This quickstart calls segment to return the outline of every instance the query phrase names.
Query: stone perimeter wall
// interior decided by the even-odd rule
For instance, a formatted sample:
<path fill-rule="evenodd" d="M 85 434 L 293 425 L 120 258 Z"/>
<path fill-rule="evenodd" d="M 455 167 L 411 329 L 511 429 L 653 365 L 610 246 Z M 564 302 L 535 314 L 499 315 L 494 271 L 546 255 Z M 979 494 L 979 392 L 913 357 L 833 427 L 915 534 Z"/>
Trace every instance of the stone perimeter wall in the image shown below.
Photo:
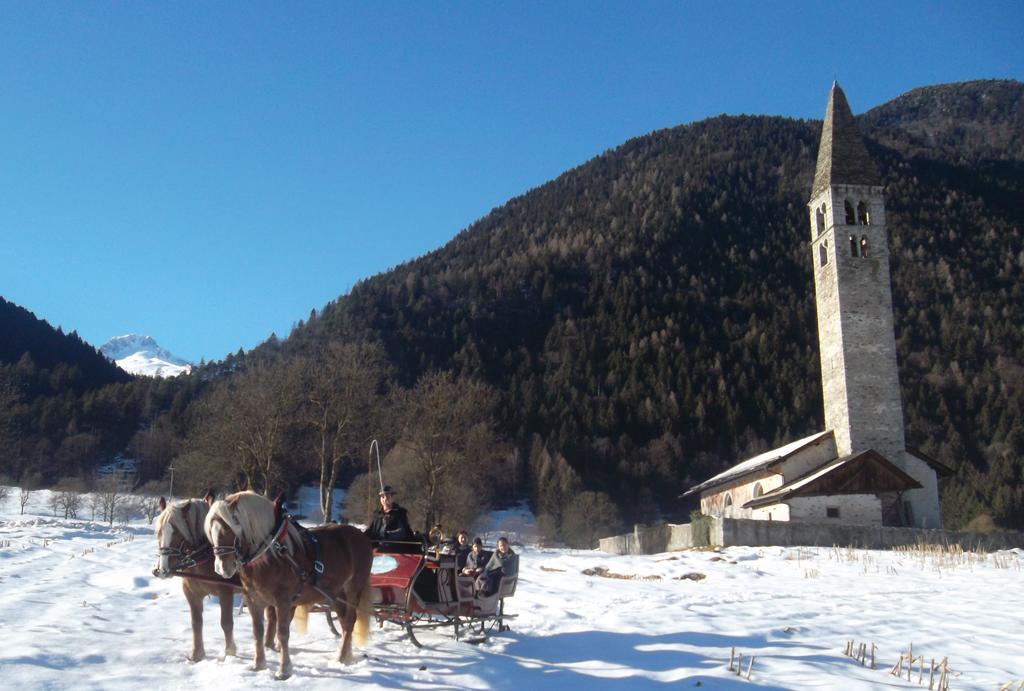
<path fill-rule="evenodd" d="M 923 544 L 959 545 L 966 550 L 988 550 L 1024 548 L 1024 532 L 1006 531 L 985 534 L 929 529 L 871 526 L 831 525 L 706 517 L 697 523 L 681 524 L 658 524 L 650 526 L 635 526 L 633 533 L 600 539 L 599 548 L 606 553 L 620 555 L 649 554 L 703 547 L 750 546 L 832 546 L 874 549 L 888 549 L 898 546 Z"/>

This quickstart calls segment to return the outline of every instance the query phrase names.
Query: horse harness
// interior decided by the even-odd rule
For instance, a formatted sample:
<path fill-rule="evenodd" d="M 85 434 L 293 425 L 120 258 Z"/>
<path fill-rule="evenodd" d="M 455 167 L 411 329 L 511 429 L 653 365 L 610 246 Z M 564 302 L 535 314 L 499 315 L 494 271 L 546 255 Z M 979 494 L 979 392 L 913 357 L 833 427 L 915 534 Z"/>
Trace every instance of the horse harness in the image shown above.
<path fill-rule="evenodd" d="M 330 593 L 319 585 L 320 576 L 324 574 L 326 568 L 321 560 L 321 543 L 313 532 L 296 522 L 293 518 L 283 507 L 275 506 L 277 517 L 275 525 L 270 535 L 253 555 L 247 558 L 243 557 L 239 549 L 240 541 L 236 534 L 235 544 L 228 546 L 216 546 L 212 548 L 212 554 L 219 556 L 234 554 L 243 567 L 254 563 L 266 557 L 279 557 L 287 561 L 302 584 L 299 591 L 292 595 L 291 599 L 294 603 L 300 596 L 303 587 L 310 587 L 330 602 L 339 602 L 347 606 L 354 606 L 344 599 Z M 302 540 L 304 551 L 313 550 L 312 569 L 308 571 L 299 564 L 287 548 L 286 542 L 289 526 L 294 526 Z"/>

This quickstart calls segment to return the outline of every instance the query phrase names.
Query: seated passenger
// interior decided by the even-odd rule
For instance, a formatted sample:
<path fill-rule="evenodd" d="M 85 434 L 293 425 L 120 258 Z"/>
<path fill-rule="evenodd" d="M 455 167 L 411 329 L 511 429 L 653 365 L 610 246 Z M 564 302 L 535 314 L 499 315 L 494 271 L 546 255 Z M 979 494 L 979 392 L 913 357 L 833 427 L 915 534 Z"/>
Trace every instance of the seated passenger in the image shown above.
<path fill-rule="evenodd" d="M 374 518 L 368 530 L 367 534 L 377 547 L 384 551 L 419 551 L 419 546 L 414 550 L 410 550 L 408 545 L 399 545 L 392 542 L 409 542 L 417 539 L 409 524 L 406 510 L 394 501 L 394 489 L 389 485 L 385 485 L 379 495 L 380 507 L 375 513 Z"/>
<path fill-rule="evenodd" d="M 497 592 L 502 576 L 515 577 L 518 572 L 518 556 L 511 550 L 507 537 L 500 537 L 497 543 L 497 549 L 486 564 L 482 573 L 477 578 L 475 584 L 479 595 L 490 596 Z"/>
<path fill-rule="evenodd" d="M 454 552 L 456 556 L 456 565 L 459 570 L 463 569 L 466 565 L 467 558 L 471 551 L 471 546 L 468 540 L 468 533 L 464 530 L 457 533 L 456 540 L 454 547 Z"/>
<path fill-rule="evenodd" d="M 467 555 L 465 564 L 460 573 L 463 575 L 475 577 L 482 573 L 492 554 L 482 549 L 482 541 L 479 537 L 474 539 L 471 549 Z"/>

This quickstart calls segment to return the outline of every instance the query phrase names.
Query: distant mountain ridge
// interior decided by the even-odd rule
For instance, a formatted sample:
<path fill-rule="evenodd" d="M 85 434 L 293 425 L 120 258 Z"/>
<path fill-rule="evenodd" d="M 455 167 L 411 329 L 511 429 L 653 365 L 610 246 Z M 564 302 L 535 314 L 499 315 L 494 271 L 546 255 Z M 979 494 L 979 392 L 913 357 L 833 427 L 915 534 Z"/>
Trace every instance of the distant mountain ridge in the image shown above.
<path fill-rule="evenodd" d="M 1019 82 L 1003 80 L 978 80 L 968 82 L 930 86 L 914 89 L 887 103 L 871 109 L 859 118 L 861 128 L 879 143 L 899 150 L 905 155 L 937 159 L 964 159 L 972 162 L 1020 160 L 1024 157 L 1024 93 Z"/>
<path fill-rule="evenodd" d="M 146 376 L 161 377 L 171 377 L 190 372 L 193 364 L 175 355 L 163 348 L 150 336 L 135 334 L 127 334 L 112 338 L 102 345 L 99 349 L 102 354 L 115 361 L 118 366 L 129 373 Z"/>

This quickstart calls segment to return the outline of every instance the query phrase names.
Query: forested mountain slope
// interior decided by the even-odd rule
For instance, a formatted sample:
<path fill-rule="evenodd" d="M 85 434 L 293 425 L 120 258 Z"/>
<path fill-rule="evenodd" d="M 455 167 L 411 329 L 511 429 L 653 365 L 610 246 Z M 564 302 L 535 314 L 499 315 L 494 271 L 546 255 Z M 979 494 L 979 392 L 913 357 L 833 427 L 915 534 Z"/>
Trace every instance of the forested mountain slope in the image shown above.
<path fill-rule="evenodd" d="M 640 136 L 498 208 L 435 252 L 360 283 L 295 331 L 280 349 L 286 352 L 314 340 L 370 338 L 382 340 L 405 384 L 429 369 L 452 369 L 484 379 L 504 392 L 500 423 L 510 437 L 525 446 L 534 432 L 566 457 L 589 487 L 605 490 L 626 507 L 680 512 L 675 493 L 741 457 L 823 428 L 806 206 L 821 124 L 773 117 L 721 117 Z M 1024 451 L 1022 309 L 1024 170 L 1021 83 L 983 81 L 919 89 L 862 115 L 862 128 L 887 185 L 899 354 L 909 442 L 958 469 L 943 494 L 946 519 L 956 525 L 989 508 L 1002 523 L 1020 525 L 1024 516 L 1021 482 Z"/>
<path fill-rule="evenodd" d="M 130 377 L 90 345 L 86 343 L 74 332 L 67 334 L 35 316 L 32 312 L 0 297 L 0 365 L 14 365 L 27 355 L 33 367 L 48 370 L 54 379 L 54 388 L 60 390 L 68 388 L 80 391 L 85 389 L 96 388 L 109 383 L 127 381 Z M 29 364 L 27 359 L 22 366 Z"/>
<path fill-rule="evenodd" d="M 71 477 L 86 482 L 94 468 L 125 448 L 142 426 L 152 422 L 162 410 L 184 411 L 195 390 L 194 381 L 167 382 L 133 378 L 73 332 L 67 334 L 19 306 L 0 298 L 0 481 L 20 481 L 24 486 L 49 485 Z M 169 457 L 165 452 L 158 461 L 165 466 Z M 159 476 L 163 467 L 151 471 Z"/>

